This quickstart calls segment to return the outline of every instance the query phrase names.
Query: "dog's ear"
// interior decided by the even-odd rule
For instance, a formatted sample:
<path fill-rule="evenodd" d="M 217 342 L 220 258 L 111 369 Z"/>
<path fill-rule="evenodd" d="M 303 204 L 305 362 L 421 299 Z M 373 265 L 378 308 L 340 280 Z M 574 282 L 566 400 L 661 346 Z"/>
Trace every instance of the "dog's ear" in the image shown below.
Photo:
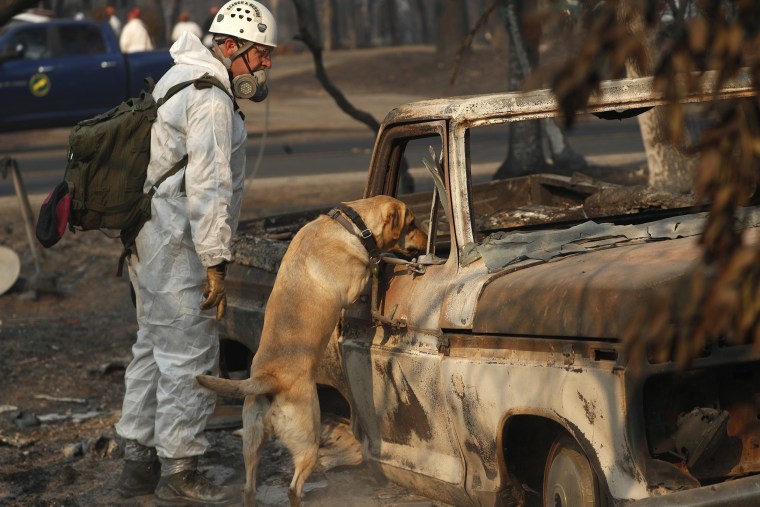
<path fill-rule="evenodd" d="M 386 214 L 384 218 L 385 229 L 389 234 L 391 241 L 398 241 L 401 235 L 405 222 L 406 207 L 401 203 L 394 202 L 387 206 Z"/>

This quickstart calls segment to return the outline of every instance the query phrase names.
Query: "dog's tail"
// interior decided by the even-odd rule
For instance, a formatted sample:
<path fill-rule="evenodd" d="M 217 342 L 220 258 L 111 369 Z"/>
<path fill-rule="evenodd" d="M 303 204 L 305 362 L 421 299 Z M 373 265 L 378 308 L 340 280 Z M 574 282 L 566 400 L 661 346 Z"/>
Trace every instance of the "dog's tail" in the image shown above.
<path fill-rule="evenodd" d="M 201 385 L 216 392 L 221 395 L 236 398 L 244 398 L 250 395 L 260 395 L 274 392 L 275 388 L 267 382 L 256 378 L 251 378 L 243 380 L 234 380 L 204 375 L 199 375 L 195 377 Z"/>

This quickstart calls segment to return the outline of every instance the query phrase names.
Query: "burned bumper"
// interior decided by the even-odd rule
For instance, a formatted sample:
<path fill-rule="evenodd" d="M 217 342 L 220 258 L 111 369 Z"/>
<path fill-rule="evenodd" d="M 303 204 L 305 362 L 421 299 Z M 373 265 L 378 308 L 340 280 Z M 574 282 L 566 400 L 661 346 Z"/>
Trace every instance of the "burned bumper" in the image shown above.
<path fill-rule="evenodd" d="M 760 505 L 760 474 L 716 484 L 677 492 L 660 496 L 643 499 L 630 504 L 630 507 L 657 507 L 662 506 L 697 507 L 717 506 L 724 507 L 754 507 Z"/>

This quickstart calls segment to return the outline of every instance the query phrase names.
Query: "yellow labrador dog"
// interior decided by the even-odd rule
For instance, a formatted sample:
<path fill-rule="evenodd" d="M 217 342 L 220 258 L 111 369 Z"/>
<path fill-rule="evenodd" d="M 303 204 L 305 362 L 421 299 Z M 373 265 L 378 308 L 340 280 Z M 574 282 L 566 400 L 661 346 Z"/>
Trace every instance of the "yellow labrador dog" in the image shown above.
<path fill-rule="evenodd" d="M 399 200 L 385 195 L 346 203 L 305 225 L 294 237 L 282 260 L 266 309 L 260 345 L 252 361 L 250 379 L 237 381 L 207 376 L 197 376 L 199 383 L 225 396 L 245 398 L 243 410 L 243 451 L 246 469 L 245 506 L 255 506 L 256 473 L 262 447 L 271 435 L 276 435 L 292 454 L 295 470 L 288 492 L 291 506 L 300 506 L 302 487 L 317 461 L 320 431 L 320 415 L 315 378 L 320 359 L 343 310 L 353 304 L 369 280 L 371 256 L 383 252 L 394 252 L 407 255 L 426 249 L 427 235 L 416 226 L 412 212 Z"/>

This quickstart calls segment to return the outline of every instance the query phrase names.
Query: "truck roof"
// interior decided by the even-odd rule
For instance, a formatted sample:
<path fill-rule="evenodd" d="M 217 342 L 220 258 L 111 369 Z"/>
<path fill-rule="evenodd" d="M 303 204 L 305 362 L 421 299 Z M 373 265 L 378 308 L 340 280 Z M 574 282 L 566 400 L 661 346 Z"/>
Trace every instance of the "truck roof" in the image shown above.
<path fill-rule="evenodd" d="M 12 17 L 12 20 L 22 22 L 34 23 L 48 21 L 53 17 L 47 14 L 41 14 L 34 12 L 25 11 L 18 14 Z"/>
<path fill-rule="evenodd" d="M 549 88 L 534 91 L 486 94 L 425 100 L 404 104 L 390 111 L 383 122 L 384 125 L 442 119 L 460 123 L 467 123 L 497 118 L 507 118 L 511 121 L 525 119 L 555 116 L 561 116 L 561 110 L 554 94 Z M 591 113 L 605 111 L 652 107 L 666 102 L 662 92 L 654 89 L 654 80 L 650 77 L 604 81 L 600 86 L 598 91 L 592 95 L 587 106 L 584 110 Z M 683 102 L 687 103 L 724 98 L 751 96 L 756 93 L 753 88 L 749 71 L 742 68 L 736 77 L 725 82 L 719 92 L 713 95 L 718 79 L 717 73 L 713 71 L 705 72 L 699 89 L 693 91 L 684 97 Z"/>

